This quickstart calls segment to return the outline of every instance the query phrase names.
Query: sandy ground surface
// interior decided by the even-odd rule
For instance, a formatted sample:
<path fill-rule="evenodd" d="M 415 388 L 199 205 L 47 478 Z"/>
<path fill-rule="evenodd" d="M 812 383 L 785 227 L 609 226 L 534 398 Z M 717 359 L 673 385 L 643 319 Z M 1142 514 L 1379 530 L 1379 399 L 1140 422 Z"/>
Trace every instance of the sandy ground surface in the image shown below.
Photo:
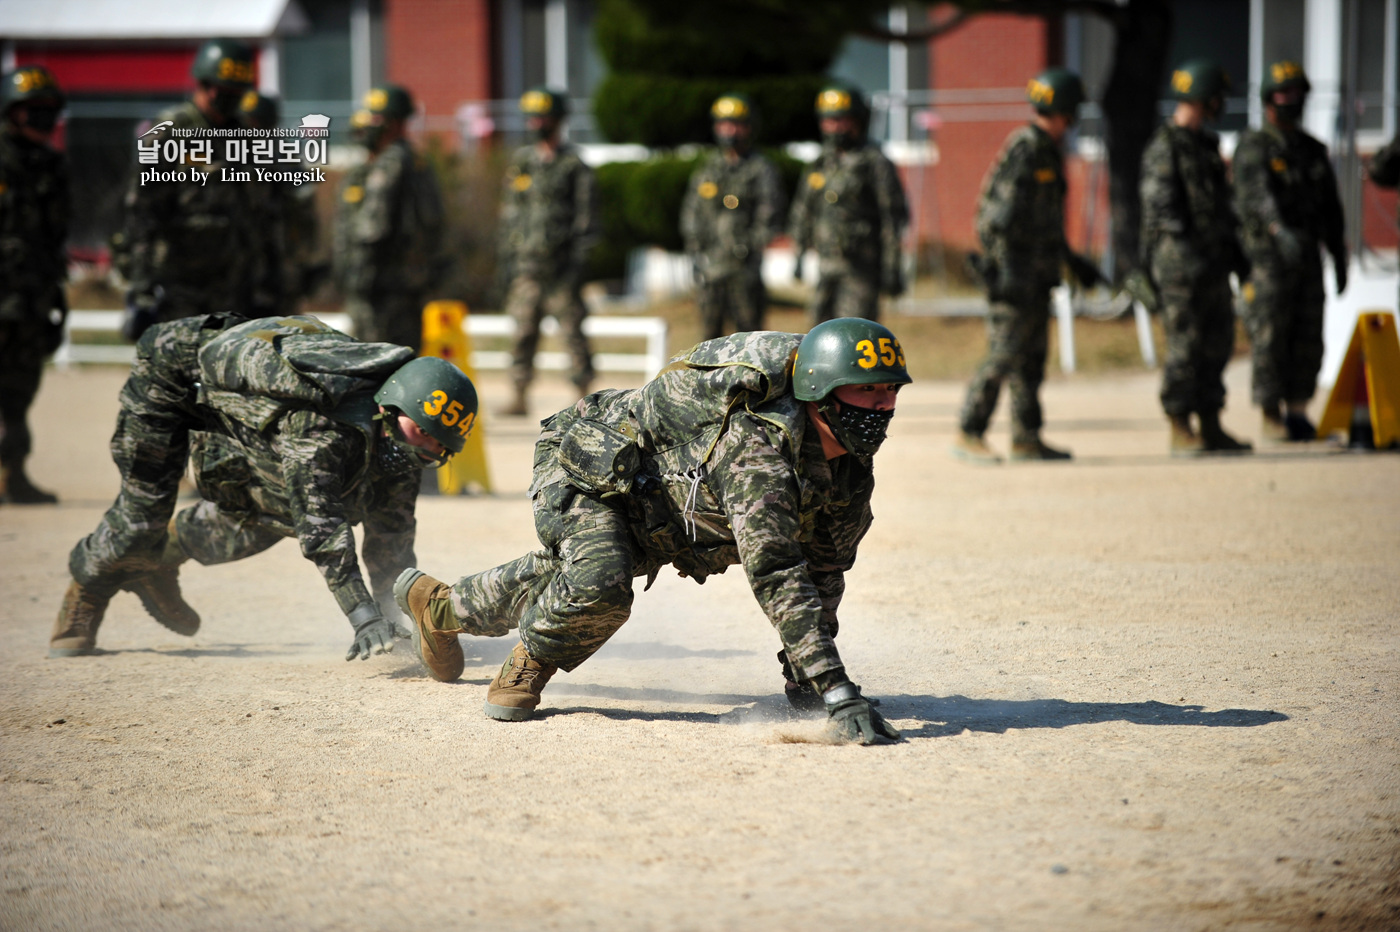
<path fill-rule="evenodd" d="M 477 928 L 484 929 L 1400 929 L 1400 457 L 1307 449 L 1212 461 L 1171 461 L 1151 374 L 1053 380 L 1045 389 L 1049 439 L 1074 448 L 1076 463 L 973 468 L 947 457 L 961 384 L 921 383 L 907 390 L 879 465 L 875 524 L 849 581 L 840 645 L 851 671 L 908 738 L 896 747 L 830 746 L 820 721 L 787 714 L 774 654 L 779 644 L 736 569 L 700 587 L 669 574 L 637 599 L 632 622 L 590 662 L 548 686 L 542 719 L 511 725 L 483 718 L 484 687 L 513 641 L 466 639 L 467 672 L 457 685 L 428 680 L 407 647 L 364 663 L 342 661 L 350 633 L 314 570 L 290 543 L 231 567 L 186 566 L 184 591 L 205 619 L 198 636 L 182 640 L 151 621 L 129 594 L 113 600 L 94 657 L 52 661 L 44 655 L 72 544 L 94 526 L 117 486 L 106 448 L 121 371 L 50 372 L 37 406 L 36 479 L 65 496 L 61 507 L 0 510 L 0 927 L 7 929 Z M 487 419 L 496 496 L 422 501 L 419 565 L 451 578 L 516 556 L 534 545 L 525 491 L 532 428 Z M 1242 366 L 1235 364 L 1227 426 L 1255 437 Z M 546 385 L 541 409 L 566 402 L 561 383 Z M 503 382 L 487 378 L 487 401 L 500 402 Z M 1005 449 L 1005 415 L 999 413 L 992 440 Z"/>

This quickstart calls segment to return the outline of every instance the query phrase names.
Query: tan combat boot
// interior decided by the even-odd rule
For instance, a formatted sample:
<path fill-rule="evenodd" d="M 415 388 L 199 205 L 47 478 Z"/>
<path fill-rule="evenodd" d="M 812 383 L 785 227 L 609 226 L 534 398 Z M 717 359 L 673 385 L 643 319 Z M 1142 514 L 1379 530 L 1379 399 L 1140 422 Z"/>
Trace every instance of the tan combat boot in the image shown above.
<path fill-rule="evenodd" d="M 1225 432 L 1220 424 L 1218 410 L 1209 412 L 1198 412 L 1201 428 L 1200 434 L 1205 452 L 1233 454 L 1251 453 L 1253 448 L 1250 443 L 1238 440 Z"/>
<path fill-rule="evenodd" d="M 1189 415 L 1173 415 L 1169 417 L 1170 429 L 1170 456 L 1198 456 L 1204 451 L 1204 444 L 1201 438 L 1192 428 Z"/>
<path fill-rule="evenodd" d="M 528 413 L 527 390 L 526 386 L 515 386 L 513 400 L 508 404 L 499 409 L 499 415 L 513 417 L 525 417 Z"/>
<path fill-rule="evenodd" d="M 1289 440 L 1289 433 L 1287 425 L 1276 404 L 1272 408 L 1267 406 L 1262 410 L 1261 431 L 1261 439 L 1266 443 L 1282 443 Z"/>
<path fill-rule="evenodd" d="M 960 432 L 949 450 L 955 458 L 963 461 L 981 465 L 989 465 L 1001 463 L 1001 457 L 987 445 L 982 436 Z"/>
<path fill-rule="evenodd" d="M 1010 457 L 1011 461 L 1067 461 L 1072 459 L 1072 454 L 1068 451 L 1048 446 L 1037 436 L 1031 439 L 1014 441 L 1012 445 Z"/>
<path fill-rule="evenodd" d="M 395 602 L 412 621 L 412 638 L 415 650 L 432 677 L 443 682 L 453 682 L 461 676 L 465 663 L 458 635 L 462 629 L 452 609 L 449 585 L 409 567 L 399 575 L 394 586 Z"/>
<path fill-rule="evenodd" d="M 490 683 L 484 708 L 485 714 L 490 718 L 503 721 L 521 721 L 531 718 L 541 699 L 542 690 L 558 668 L 553 665 L 533 660 L 529 655 L 524 645 L 520 643 L 516 645 L 510 656 Z"/>
<path fill-rule="evenodd" d="M 34 486 L 29 479 L 21 463 L 10 465 L 0 466 L 0 502 L 23 505 L 36 504 L 55 504 L 58 496 Z"/>
<path fill-rule="evenodd" d="M 201 624 L 201 616 L 183 599 L 179 585 L 177 565 L 161 568 L 125 583 L 121 589 L 137 595 L 144 607 L 155 620 L 174 633 L 188 637 L 197 633 Z"/>
<path fill-rule="evenodd" d="M 96 651 L 95 643 L 97 631 L 103 619 L 110 597 L 101 595 L 73 580 L 66 592 L 50 640 L 49 658 L 89 655 Z"/>

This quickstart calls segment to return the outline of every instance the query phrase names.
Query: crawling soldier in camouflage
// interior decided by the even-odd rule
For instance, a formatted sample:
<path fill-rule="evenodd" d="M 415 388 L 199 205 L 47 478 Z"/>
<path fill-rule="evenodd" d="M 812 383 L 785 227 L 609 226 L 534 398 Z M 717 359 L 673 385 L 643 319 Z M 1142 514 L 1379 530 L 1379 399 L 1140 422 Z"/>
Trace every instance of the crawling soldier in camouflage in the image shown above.
<path fill-rule="evenodd" d="M 395 343 L 419 350 L 422 339 L 422 309 L 446 262 L 441 252 L 445 213 L 433 169 L 406 139 L 406 122 L 416 110 L 410 94 L 401 87 L 390 85 L 367 92 L 363 107 L 352 116 L 352 129 L 367 151 L 367 160 L 347 174 L 338 199 L 334 248 L 336 273 L 358 338 L 366 341 Z"/>
<path fill-rule="evenodd" d="M 698 581 L 742 563 L 756 597 L 780 635 L 789 698 L 800 707 L 825 707 L 845 739 L 867 743 L 899 738 L 848 678 L 836 648 L 837 612 L 859 542 L 871 525 L 872 456 L 883 442 L 899 388 L 910 381 L 899 343 L 887 329 L 872 321 L 844 319 L 821 324 L 806 335 L 755 331 L 697 344 L 640 390 L 598 392 L 546 420 L 536 450 L 531 496 L 542 550 L 448 585 L 414 570 L 404 572 L 394 586 L 399 605 L 414 618 L 418 651 L 436 678 L 450 682 L 464 669 L 458 633 L 497 637 L 518 626 L 522 640 L 488 688 L 485 712 L 492 719 L 519 720 L 531 717 L 546 683 L 557 669 L 572 670 L 594 653 L 629 617 L 635 577 L 647 577 L 648 585 L 667 563 Z"/>
<path fill-rule="evenodd" d="M 395 575 L 414 562 L 415 506 L 422 468 L 460 451 L 476 417 L 476 392 L 465 374 L 443 359 L 419 358 L 402 345 L 360 343 L 307 316 L 238 321 L 202 315 L 151 328 L 138 344 L 136 361 L 125 388 L 111 452 L 123 479 L 120 494 L 95 531 L 77 544 L 69 558 L 72 577 L 50 641 L 50 657 L 94 653 L 97 631 L 109 600 L 120 588 L 134 592 L 159 623 L 182 635 L 194 635 L 201 619 L 179 594 L 178 566 L 190 557 L 205 565 L 235 561 L 265 550 L 284 537 L 297 537 L 304 555 L 316 565 L 356 633 L 347 660 L 392 649 L 392 636 L 408 636 L 389 597 Z M 172 519 L 179 479 L 191 460 L 202 499 Z M 369 587 L 362 577 L 351 528 L 361 523 Z"/>
<path fill-rule="evenodd" d="M 743 94 L 727 94 L 717 99 L 711 109 L 718 148 L 693 173 L 682 207 L 681 232 L 695 271 L 703 339 L 713 339 L 725 335 L 727 318 L 738 332 L 761 330 L 767 299 L 761 275 L 763 252 L 770 240 L 779 232 L 779 223 L 787 205 L 779 172 L 770 160 L 752 149 L 755 118 L 752 104 Z"/>
<path fill-rule="evenodd" d="M 1247 302 L 1245 320 L 1253 350 L 1253 399 L 1262 409 L 1264 439 L 1272 441 L 1306 441 L 1317 435 L 1305 411 L 1314 393 L 1323 355 L 1323 317 L 1325 294 L 1319 246 L 1325 246 L 1333 258 L 1338 294 L 1346 290 L 1348 261 L 1342 209 L 1326 146 L 1298 126 L 1310 84 L 1302 68 L 1292 61 L 1279 61 L 1268 67 L 1261 89 L 1265 114 L 1264 126 L 1242 134 L 1233 159 L 1235 205 L 1242 224 L 1244 245 L 1252 270 L 1244 291 Z"/>
<path fill-rule="evenodd" d="M 794 198 L 789 227 L 798 260 L 793 277 L 801 279 L 803 252 L 810 247 L 816 249 L 820 274 L 810 311 L 812 324 L 838 317 L 880 318 L 879 294 L 897 296 L 904 291 L 901 242 L 909 217 L 905 194 L 896 169 L 877 147 L 865 139 L 870 110 L 859 92 L 850 88 L 832 85 L 819 93 L 816 108 L 823 138 L 822 156 L 806 173 Z"/>
<path fill-rule="evenodd" d="M 501 413 L 519 417 L 528 413 L 528 389 L 534 377 L 534 359 L 544 314 L 555 315 L 572 359 L 570 377 L 582 397 L 594 378 L 590 346 L 581 328 L 587 312 L 580 293 L 590 254 L 599 234 L 594 171 L 583 162 L 577 149 L 562 140 L 563 123 L 569 108 L 563 93 L 540 87 L 523 94 L 519 106 L 536 141 L 515 151 L 507 169 L 501 206 L 499 259 L 509 286 L 505 307 L 516 323 L 512 370 L 515 396 Z"/>
<path fill-rule="evenodd" d="M 1237 237 L 1238 221 L 1231 206 L 1229 186 L 1217 136 L 1203 125 L 1220 117 L 1228 84 L 1226 73 L 1214 62 L 1193 59 L 1172 74 L 1171 85 L 1177 104 L 1171 118 L 1157 130 L 1144 153 L 1141 180 L 1143 265 L 1148 268 L 1160 295 L 1167 343 L 1160 400 L 1170 423 L 1171 455 L 1250 452 L 1250 444 L 1236 440 L 1221 428 L 1219 414 L 1225 403 L 1224 369 L 1234 348 L 1234 311 L 1229 276 L 1233 270 L 1243 282 L 1249 269 Z M 1199 421 L 1199 434 L 1190 422 L 1193 412 Z"/>
<path fill-rule="evenodd" d="M 981 464 L 1001 461 L 983 440 L 1004 379 L 1010 384 L 1013 460 L 1068 460 L 1070 453 L 1046 445 L 1039 436 L 1043 420 L 1039 396 L 1047 354 L 1050 291 L 1061 279 L 1063 266 L 1067 263 L 1083 286 L 1094 286 L 1102 277 L 1091 261 L 1071 252 L 1064 238 L 1065 183 L 1061 145 L 1085 97 L 1078 75 L 1059 68 L 1046 70 L 1028 82 L 1028 98 L 1036 112 L 1031 124 L 1012 132 L 984 184 L 975 222 L 985 254 L 979 265 L 989 298 L 988 352 L 970 383 L 960 417 L 960 433 L 951 450 L 956 457 Z"/>
<path fill-rule="evenodd" d="M 67 305 L 63 284 L 67 276 L 64 248 L 69 218 L 68 172 L 64 158 L 49 145 L 65 98 L 51 76 L 43 67 L 29 66 L 4 75 L 0 90 L 0 501 L 16 504 L 51 504 L 57 497 L 31 484 L 24 465 L 33 444 L 26 417 L 39 388 L 44 360 L 60 345 Z"/>
<path fill-rule="evenodd" d="M 250 306 L 257 265 L 253 182 L 222 180 L 226 154 L 225 139 L 206 137 L 185 140 L 210 142 L 209 161 L 161 162 L 154 166 L 137 166 L 125 198 L 126 224 L 113 240 L 114 263 L 129 283 L 124 334 L 134 342 L 153 323 L 201 314 L 244 315 Z M 254 50 L 241 40 L 217 39 L 205 42 L 197 52 L 190 72 L 198 84 L 190 100 L 157 116 L 156 129 L 142 140 L 159 142 L 163 153 L 166 140 L 181 141 L 174 132 L 237 126 L 240 100 L 254 84 Z M 196 171 L 208 177 L 198 183 L 173 181 L 140 181 L 143 167 L 169 171 Z"/>

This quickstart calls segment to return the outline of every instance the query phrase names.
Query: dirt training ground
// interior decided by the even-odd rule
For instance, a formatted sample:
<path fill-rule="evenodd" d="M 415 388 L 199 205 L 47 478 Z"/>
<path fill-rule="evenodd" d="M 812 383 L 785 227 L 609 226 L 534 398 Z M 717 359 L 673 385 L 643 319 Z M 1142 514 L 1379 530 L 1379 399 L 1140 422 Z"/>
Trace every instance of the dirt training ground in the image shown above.
<path fill-rule="evenodd" d="M 94 657 L 50 661 L 44 655 L 73 543 L 92 528 L 115 493 L 116 473 L 106 453 L 121 370 L 49 372 L 35 414 L 34 478 L 64 496 L 60 508 L 0 508 L 0 929 L 692 929 L 1331 930 L 1400 928 L 1400 532 L 1400 457 L 1303 450 L 1210 461 L 1170 461 L 1152 374 L 1052 381 L 1045 392 L 1049 439 L 1075 450 L 1075 464 L 971 468 L 946 455 L 962 384 L 921 382 L 907 390 L 877 468 L 876 523 L 849 578 L 839 643 L 851 672 L 909 739 L 891 748 L 823 744 L 822 722 L 786 714 L 772 633 L 736 568 L 701 587 L 668 573 L 636 601 L 633 619 L 595 659 L 549 684 L 542 720 L 504 725 L 481 716 L 484 686 L 513 641 L 468 639 L 464 680 L 445 686 L 425 677 L 404 641 L 391 656 L 345 664 L 350 631 L 313 568 L 290 542 L 238 565 L 183 570 L 185 593 L 205 618 L 198 636 L 183 640 L 150 621 L 130 594 L 114 599 Z M 486 419 L 498 496 L 421 502 L 419 564 L 449 578 L 517 556 L 534 545 L 525 490 L 532 428 Z M 1227 427 L 1255 437 L 1242 366 L 1234 364 Z M 504 396 L 504 381 L 486 379 L 487 410 Z M 540 402 L 542 415 L 567 400 L 553 387 Z M 993 443 L 1006 449 L 1004 412 L 995 420 Z"/>

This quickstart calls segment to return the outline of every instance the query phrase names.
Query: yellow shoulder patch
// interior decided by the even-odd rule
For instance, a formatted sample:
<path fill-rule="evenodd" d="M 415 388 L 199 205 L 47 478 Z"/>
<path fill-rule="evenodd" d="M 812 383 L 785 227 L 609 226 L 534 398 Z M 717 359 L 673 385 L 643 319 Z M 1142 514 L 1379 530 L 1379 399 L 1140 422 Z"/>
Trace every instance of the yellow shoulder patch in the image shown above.
<path fill-rule="evenodd" d="M 350 204 L 355 204 L 360 202 L 364 196 L 364 188 L 360 185 L 351 185 L 346 188 L 342 196 L 344 202 Z"/>
<path fill-rule="evenodd" d="M 529 189 L 532 185 L 532 177 L 528 174 L 522 173 L 515 176 L 511 182 L 511 187 L 518 192 L 523 192 Z"/>
<path fill-rule="evenodd" d="M 718 194 L 718 188 L 716 184 L 709 181 L 704 181 L 697 188 L 697 194 L 704 199 L 712 199 Z"/>
<path fill-rule="evenodd" d="M 1054 181 L 1058 178 L 1058 174 L 1053 168 L 1044 168 L 1036 170 L 1034 177 L 1039 183 L 1049 183 Z"/>
<path fill-rule="evenodd" d="M 8 186 L 4 182 L 0 182 L 0 195 L 2 195 L 8 190 Z"/>
<path fill-rule="evenodd" d="M 1273 171 L 1277 173 L 1284 173 L 1287 169 L 1287 164 L 1284 159 L 1275 157 L 1270 162 L 1270 166 Z"/>
<path fill-rule="evenodd" d="M 820 190 L 826 185 L 826 179 L 823 173 L 814 171 L 808 175 L 808 186 L 814 190 Z"/>

